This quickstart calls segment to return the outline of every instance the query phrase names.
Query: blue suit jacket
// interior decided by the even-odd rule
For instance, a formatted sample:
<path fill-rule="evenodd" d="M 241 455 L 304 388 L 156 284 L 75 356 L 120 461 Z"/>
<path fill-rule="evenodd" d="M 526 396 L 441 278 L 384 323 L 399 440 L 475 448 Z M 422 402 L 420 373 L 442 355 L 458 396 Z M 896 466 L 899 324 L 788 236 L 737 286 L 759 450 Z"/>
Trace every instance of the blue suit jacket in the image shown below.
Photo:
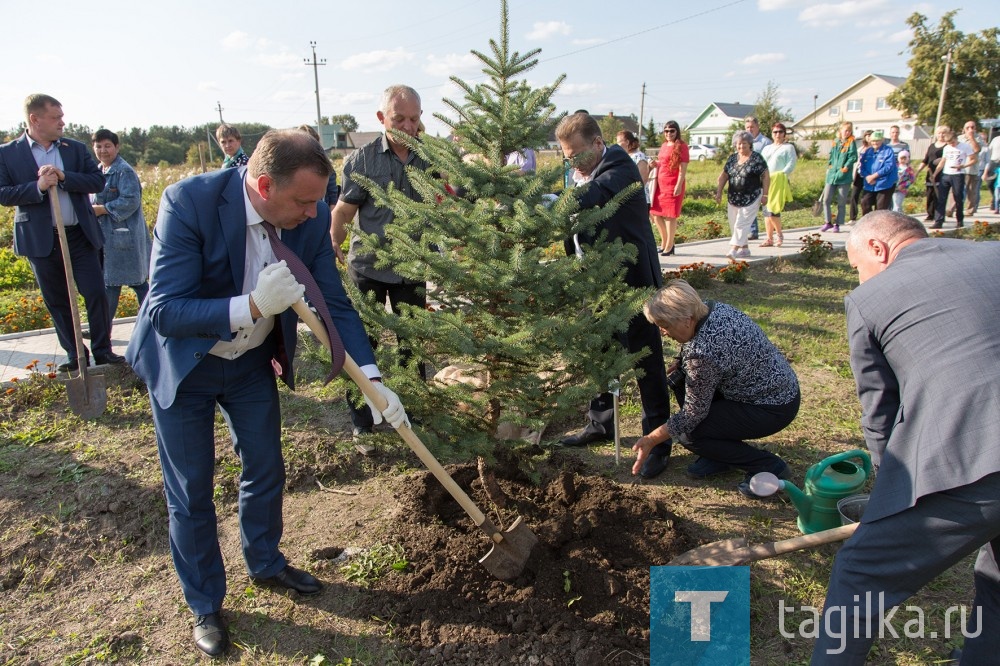
<path fill-rule="evenodd" d="M 150 393 L 164 409 L 173 404 L 180 383 L 219 340 L 233 340 L 229 316 L 229 299 L 242 294 L 246 247 L 246 222 L 242 169 L 226 169 L 186 179 L 164 190 L 155 227 L 151 266 L 150 292 L 140 311 L 125 357 L 137 375 L 147 384 Z M 282 240 L 310 270 L 320 288 L 347 351 L 360 366 L 376 363 L 364 328 L 345 291 L 336 266 L 329 230 L 329 207 L 320 200 L 316 216 L 293 229 L 281 231 Z M 290 362 L 295 350 L 297 316 L 290 308 L 278 317 Z M 285 368 L 282 379 L 294 389 L 292 367 Z"/>
<path fill-rule="evenodd" d="M 579 240 L 582 245 L 590 243 L 604 231 L 608 232 L 607 241 L 621 239 L 622 243 L 635 245 L 637 252 L 636 262 L 627 264 L 624 282 L 631 287 L 662 287 L 662 273 L 658 259 L 656 242 L 649 223 L 648 207 L 641 184 L 641 178 L 638 168 L 627 152 L 618 145 L 607 145 L 605 154 L 592 173 L 592 180 L 580 187 L 579 206 L 581 210 L 606 205 L 627 186 L 638 183 L 640 185 L 611 216 L 596 226 L 592 234 L 580 234 Z M 568 238 L 564 243 L 567 256 L 575 251 L 572 238 Z"/>
<path fill-rule="evenodd" d="M 47 192 L 40 194 L 37 189 L 38 169 L 26 133 L 17 139 L 0 146 L 0 205 L 16 206 L 14 248 L 16 254 L 28 257 L 46 257 L 52 252 L 54 242 L 52 214 Z M 81 229 L 95 249 L 102 249 L 104 241 L 88 195 L 103 191 L 105 179 L 87 147 L 80 142 L 63 138 L 58 141 L 65 179 L 60 187 L 69 193 Z"/>

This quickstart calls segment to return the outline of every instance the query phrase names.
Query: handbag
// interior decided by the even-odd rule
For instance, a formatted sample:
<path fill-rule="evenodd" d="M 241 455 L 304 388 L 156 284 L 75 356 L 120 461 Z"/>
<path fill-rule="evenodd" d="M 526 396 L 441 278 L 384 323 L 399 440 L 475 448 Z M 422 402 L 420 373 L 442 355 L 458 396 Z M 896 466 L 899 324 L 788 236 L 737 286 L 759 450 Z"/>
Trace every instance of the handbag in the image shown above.
<path fill-rule="evenodd" d="M 823 199 L 819 197 L 814 203 L 811 210 L 814 217 L 819 217 L 822 215 L 823 203 Z"/>

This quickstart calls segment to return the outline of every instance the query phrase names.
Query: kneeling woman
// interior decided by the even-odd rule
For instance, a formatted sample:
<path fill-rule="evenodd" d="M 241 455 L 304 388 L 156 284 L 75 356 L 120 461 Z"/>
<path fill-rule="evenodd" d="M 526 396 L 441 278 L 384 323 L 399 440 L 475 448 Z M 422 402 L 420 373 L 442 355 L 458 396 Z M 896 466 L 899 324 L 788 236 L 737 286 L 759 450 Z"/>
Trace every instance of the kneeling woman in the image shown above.
<path fill-rule="evenodd" d="M 742 312 L 724 303 L 703 302 L 696 291 L 686 281 L 676 279 L 657 291 L 644 306 L 645 318 L 659 326 L 661 333 L 681 343 L 679 360 L 667 370 L 672 379 L 682 373 L 677 382 L 671 381 L 680 409 L 662 426 L 638 440 L 633 449 L 638 455 L 632 474 L 637 473 L 654 445 L 672 438 L 700 457 L 688 469 L 689 477 L 703 478 L 735 468 L 743 470 L 747 477 L 737 486 L 740 492 L 750 497 L 757 497 L 749 490 L 749 479 L 758 472 L 771 472 L 782 478 L 789 478 L 788 466 L 779 456 L 750 445 L 745 440 L 769 436 L 787 427 L 798 413 L 800 394 L 797 378 L 791 366 L 758 325 Z"/>

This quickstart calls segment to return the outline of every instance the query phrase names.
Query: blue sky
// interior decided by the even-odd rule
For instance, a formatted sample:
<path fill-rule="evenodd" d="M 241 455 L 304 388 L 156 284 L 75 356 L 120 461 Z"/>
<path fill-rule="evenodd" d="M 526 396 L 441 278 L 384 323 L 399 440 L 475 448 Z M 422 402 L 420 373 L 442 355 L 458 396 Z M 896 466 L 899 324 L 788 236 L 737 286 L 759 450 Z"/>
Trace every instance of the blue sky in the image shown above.
<path fill-rule="evenodd" d="M 322 115 L 352 113 L 365 131 L 379 129 L 375 115 L 381 90 L 392 83 L 406 83 L 420 90 L 429 133 L 447 131 L 430 113 L 447 111 L 440 98 L 460 99 L 449 74 L 475 83 L 481 76 L 469 49 L 488 51 L 488 39 L 499 36 L 499 0 L 382 0 L 369 4 L 314 0 L 225 2 L 181 0 L 169 4 L 111 0 L 95 4 L 54 0 L 39 11 L 20 17 L 4 34 L 3 49 L 8 58 L 0 91 L 0 129 L 12 129 L 22 120 L 22 101 L 29 92 L 47 92 L 62 101 L 67 122 L 114 129 L 157 124 L 189 126 L 219 121 L 218 102 L 226 122 L 261 122 L 280 127 L 316 122 L 316 103 L 310 41 L 326 64 L 318 68 Z M 586 108 L 593 113 L 640 114 L 643 82 L 647 85 L 642 118 L 689 123 L 711 102 L 752 102 L 771 80 L 779 86 L 781 105 L 800 117 L 835 94 L 869 73 L 905 76 L 910 34 L 904 19 L 918 10 L 934 25 L 951 4 L 893 0 L 813 1 L 809 0 L 597 1 L 509 0 L 511 47 L 522 52 L 541 47 L 540 64 L 526 76 L 534 84 L 549 84 L 561 73 L 567 76 L 556 101 L 562 111 Z M 955 22 L 967 34 L 996 24 L 996 12 L 986 0 L 965 0 Z M 44 15 L 54 19 L 45 34 L 24 28 Z"/>

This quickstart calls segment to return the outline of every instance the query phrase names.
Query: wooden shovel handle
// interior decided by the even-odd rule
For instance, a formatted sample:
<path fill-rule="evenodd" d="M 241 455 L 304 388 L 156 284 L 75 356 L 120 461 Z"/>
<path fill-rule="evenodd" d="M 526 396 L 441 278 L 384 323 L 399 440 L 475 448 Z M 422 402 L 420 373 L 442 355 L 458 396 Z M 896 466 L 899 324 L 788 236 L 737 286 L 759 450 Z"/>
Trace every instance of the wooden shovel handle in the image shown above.
<path fill-rule="evenodd" d="M 474 503 L 440 464 L 412 430 L 405 422 L 395 429 L 398 433 L 436 478 L 462 507 L 478 527 L 488 534 L 495 543 L 501 543 L 504 537 L 493 524 Z M 345 349 L 344 369 L 364 394 L 381 413 L 387 406 L 387 401 Z M 331 344 L 324 326 L 317 316 L 302 299 L 301 300 L 292 305 L 293 309 L 319 340 L 329 349 Z"/>
<path fill-rule="evenodd" d="M 61 207 L 59 199 L 58 185 L 52 185 L 48 191 L 51 211 L 57 231 L 63 260 L 72 319 L 74 323 L 74 340 L 77 352 L 79 375 L 86 378 L 88 364 L 83 342 L 81 321 L 77 299 L 77 290 L 65 227 L 61 214 Z"/>
<path fill-rule="evenodd" d="M 752 554 L 752 560 L 763 559 L 803 549 L 844 540 L 850 537 L 858 527 L 859 523 L 852 523 L 843 526 L 766 544 L 759 544 L 746 547 L 748 554 Z"/>

